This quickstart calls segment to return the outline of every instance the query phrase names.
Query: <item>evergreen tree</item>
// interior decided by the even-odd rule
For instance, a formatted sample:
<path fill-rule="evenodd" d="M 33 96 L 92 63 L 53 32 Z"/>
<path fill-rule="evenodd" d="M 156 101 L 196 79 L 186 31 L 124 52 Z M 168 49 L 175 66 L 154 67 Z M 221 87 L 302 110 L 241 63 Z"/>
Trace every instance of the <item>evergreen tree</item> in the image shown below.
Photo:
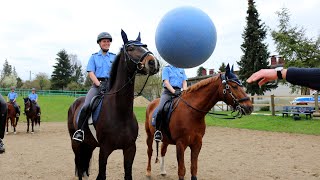
<path fill-rule="evenodd" d="M 60 51 L 57 54 L 58 57 L 56 58 L 57 62 L 53 67 L 54 67 L 54 70 L 51 76 L 51 87 L 54 89 L 63 89 L 68 86 L 66 85 L 70 82 L 72 73 L 72 67 L 70 63 L 69 57 L 66 51 L 64 49 Z"/>
<path fill-rule="evenodd" d="M 219 68 L 220 73 L 221 72 L 225 72 L 225 70 L 226 66 L 224 62 L 223 61 L 220 67 Z"/>
<path fill-rule="evenodd" d="M 275 84 L 268 83 L 264 85 L 260 88 L 257 83 L 248 84 L 246 81 L 253 73 L 261 69 L 266 69 L 270 68 L 268 61 L 269 56 L 269 52 L 267 50 L 267 45 L 262 41 L 266 38 L 267 32 L 265 25 L 259 18 L 259 14 L 256 8 L 253 0 L 248 0 L 248 7 L 246 21 L 247 19 L 247 25 L 242 36 L 244 40 L 243 44 L 241 45 L 241 49 L 244 54 L 241 59 L 238 63 L 240 69 L 239 74 L 239 78 L 243 83 L 246 88 L 246 91 L 252 95 L 263 95 L 265 91 L 267 91 L 278 86 Z"/>
<path fill-rule="evenodd" d="M 197 76 L 203 76 L 202 73 L 203 70 L 207 70 L 202 66 L 198 68 L 197 72 Z"/>
<path fill-rule="evenodd" d="M 6 58 L 4 65 L 3 63 L 3 67 L 2 74 L 0 75 L 4 76 L 8 76 L 12 74 L 12 67 L 8 62 Z"/>

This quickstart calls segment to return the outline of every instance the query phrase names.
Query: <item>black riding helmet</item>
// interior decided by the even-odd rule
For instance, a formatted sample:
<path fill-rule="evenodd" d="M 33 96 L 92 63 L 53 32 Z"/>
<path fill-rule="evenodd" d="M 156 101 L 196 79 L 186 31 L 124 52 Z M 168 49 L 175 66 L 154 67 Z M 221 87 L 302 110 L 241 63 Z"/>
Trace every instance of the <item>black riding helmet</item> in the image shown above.
<path fill-rule="evenodd" d="M 102 32 L 98 35 L 97 39 L 97 43 L 98 43 L 103 39 L 109 39 L 111 43 L 112 41 L 112 36 L 107 32 Z"/>

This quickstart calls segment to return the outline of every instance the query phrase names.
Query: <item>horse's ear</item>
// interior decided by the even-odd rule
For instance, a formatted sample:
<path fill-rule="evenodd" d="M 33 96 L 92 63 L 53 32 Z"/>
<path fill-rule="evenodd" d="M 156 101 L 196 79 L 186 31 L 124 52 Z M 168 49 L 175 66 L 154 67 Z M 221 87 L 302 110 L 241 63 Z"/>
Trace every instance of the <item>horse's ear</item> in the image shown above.
<path fill-rule="evenodd" d="M 232 65 L 231 69 L 231 73 L 234 73 L 234 66 Z"/>
<path fill-rule="evenodd" d="M 128 39 L 126 34 L 121 28 L 121 35 L 124 43 L 125 45 L 128 41 Z"/>
<path fill-rule="evenodd" d="M 226 76 L 229 76 L 230 72 L 230 68 L 229 63 L 228 63 L 225 69 L 226 71 Z"/>
<path fill-rule="evenodd" d="M 136 40 L 137 41 L 141 42 L 140 31 Z"/>

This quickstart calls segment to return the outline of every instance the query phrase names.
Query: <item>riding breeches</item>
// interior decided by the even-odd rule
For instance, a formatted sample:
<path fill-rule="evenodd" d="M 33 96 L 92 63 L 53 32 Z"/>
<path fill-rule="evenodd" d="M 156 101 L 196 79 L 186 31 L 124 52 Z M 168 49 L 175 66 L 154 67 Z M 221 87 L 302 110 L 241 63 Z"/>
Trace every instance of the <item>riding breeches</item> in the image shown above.
<path fill-rule="evenodd" d="M 7 111 L 7 105 L 3 97 L 0 94 L 0 138 L 2 139 L 4 138 L 5 128 L 6 123 Z"/>

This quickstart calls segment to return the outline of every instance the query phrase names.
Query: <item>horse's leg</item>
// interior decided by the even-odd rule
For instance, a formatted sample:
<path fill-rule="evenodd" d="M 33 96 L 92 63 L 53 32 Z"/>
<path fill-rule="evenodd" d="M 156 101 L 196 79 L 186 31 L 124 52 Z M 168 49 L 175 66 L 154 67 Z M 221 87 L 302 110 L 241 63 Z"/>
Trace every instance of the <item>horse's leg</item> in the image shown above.
<path fill-rule="evenodd" d="M 31 133 L 33 134 L 34 132 L 34 128 L 35 118 L 32 118 L 31 121 L 31 125 L 32 129 Z"/>
<path fill-rule="evenodd" d="M 146 176 L 151 177 L 151 159 L 153 151 L 153 146 L 152 148 L 153 142 L 153 137 L 152 133 L 148 130 L 146 131 L 147 133 L 147 137 L 146 142 L 148 147 L 147 150 L 148 160 L 147 169 Z"/>
<path fill-rule="evenodd" d="M 27 133 L 29 133 L 29 128 L 30 118 L 27 117 Z"/>
<path fill-rule="evenodd" d="M 8 134 L 8 128 L 9 124 L 8 126 L 9 122 L 9 118 L 7 118 L 6 121 L 6 134 Z"/>
<path fill-rule="evenodd" d="M 19 119 L 19 117 L 16 117 L 15 120 L 14 127 L 13 125 L 14 129 L 14 134 L 16 134 L 16 129 L 17 123 Z"/>
<path fill-rule="evenodd" d="M 136 152 L 136 145 L 135 143 L 128 148 L 123 150 L 124 159 L 124 163 L 125 177 L 124 179 L 127 180 L 132 180 L 132 167 Z"/>
<path fill-rule="evenodd" d="M 186 172 L 184 160 L 184 154 L 186 147 L 183 143 L 182 141 L 177 141 L 176 146 L 176 153 L 178 164 L 178 172 L 179 180 L 183 180 Z"/>
<path fill-rule="evenodd" d="M 106 178 L 106 171 L 107 161 L 109 156 L 112 152 L 113 150 L 105 146 L 111 146 L 108 144 L 103 144 L 105 145 L 100 147 L 99 156 L 99 173 L 96 179 L 97 180 L 105 180 Z"/>
<path fill-rule="evenodd" d="M 165 174 L 166 176 L 166 173 L 164 161 L 165 155 L 167 151 L 168 144 L 164 142 L 163 142 L 161 146 L 161 154 L 160 169 L 160 174 L 164 176 Z"/>
<path fill-rule="evenodd" d="M 197 174 L 198 160 L 198 156 L 200 152 L 202 145 L 202 138 L 200 137 L 197 143 L 192 145 L 191 147 L 190 145 L 191 153 L 191 180 L 197 180 Z"/>

